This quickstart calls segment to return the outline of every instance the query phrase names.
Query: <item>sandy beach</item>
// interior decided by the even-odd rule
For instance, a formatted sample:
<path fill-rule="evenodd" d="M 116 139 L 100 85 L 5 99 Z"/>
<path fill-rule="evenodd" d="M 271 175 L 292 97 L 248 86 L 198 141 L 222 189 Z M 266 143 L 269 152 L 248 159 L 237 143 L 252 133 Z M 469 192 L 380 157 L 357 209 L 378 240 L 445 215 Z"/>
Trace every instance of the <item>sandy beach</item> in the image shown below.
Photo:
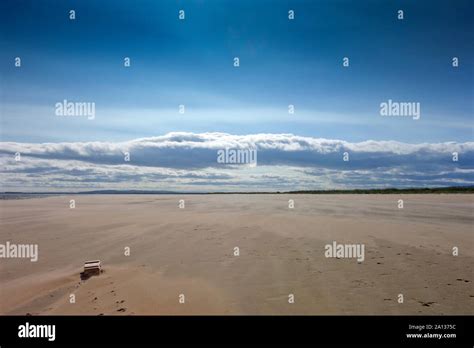
<path fill-rule="evenodd" d="M 330 195 L 263 195 L 233 194 L 229 195 L 93 195 L 59 196 L 0 201 L 0 242 L 38 244 L 38 262 L 17 258 L 0 258 L 0 314 L 31 314 L 127 315 L 135 314 L 471 314 L 474 307 L 473 269 L 474 259 L 474 194 Z M 359 263 L 353 258 L 325 258 L 325 245 L 334 243 L 365 244 L 365 260 Z M 105 272 L 82 282 L 79 275 L 86 260 L 100 259 Z M 405 201 L 403 210 L 396 207 L 399 199 Z M 294 199 L 294 209 L 288 209 L 288 199 Z M 186 202 L 183 210 L 177 205 L 182 198 Z M 70 209 L 70 199 L 75 199 L 76 209 Z M 453 256 L 453 247 L 459 247 L 459 256 Z M 398 294 L 403 294 L 404 303 L 398 303 Z M 289 303 L 289 294 L 294 294 L 294 303 Z M 124 248 L 130 248 L 130 255 L 125 255 Z M 75 295 L 75 303 L 70 303 L 71 294 Z M 180 294 L 184 294 L 184 303 L 180 303 Z M 240 254 L 234 255 L 237 246 Z"/>

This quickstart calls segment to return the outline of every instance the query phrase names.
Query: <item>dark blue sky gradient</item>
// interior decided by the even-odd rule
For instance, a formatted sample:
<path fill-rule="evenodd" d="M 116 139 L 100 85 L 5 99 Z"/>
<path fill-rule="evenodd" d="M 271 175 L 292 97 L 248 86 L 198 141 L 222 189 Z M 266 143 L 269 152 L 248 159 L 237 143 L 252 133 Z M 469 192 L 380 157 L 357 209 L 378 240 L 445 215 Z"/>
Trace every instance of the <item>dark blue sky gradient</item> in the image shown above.
<path fill-rule="evenodd" d="M 170 131 L 219 131 L 237 134 L 284 133 L 358 141 L 370 139 L 416 142 L 472 141 L 474 36 L 472 1 L 341 1 L 221 1 L 8 1 L 0 2 L 0 62 L 2 102 L 2 140 L 30 142 L 104 140 L 121 140 L 163 134 Z M 83 120 L 66 123 L 59 121 L 51 111 L 55 103 L 64 99 L 96 102 L 98 119 L 93 123 Z M 387 99 L 421 102 L 422 120 L 383 119 L 379 114 L 379 104 Z M 176 110 L 179 104 L 185 104 L 190 113 L 182 117 L 169 111 Z M 288 104 L 295 104 L 297 113 L 289 118 L 286 111 Z M 450 64 L 453 56 L 460 57 L 460 67 L 454 70 Z M 15 68 L 12 61 L 17 55 L 22 58 L 22 69 Z M 125 55 L 132 58 L 132 68 L 122 68 Z M 71 22 L 67 16 L 70 9 L 76 9 L 77 20 Z M 240 57 L 242 67 L 235 69 L 232 65 L 234 56 Z M 343 56 L 350 57 L 351 68 L 342 68 Z M 186 10 L 186 21 L 177 20 L 179 9 Z M 397 9 L 405 10 L 405 20 L 397 21 Z M 289 8 L 297 12 L 294 22 L 287 19 Z M 156 113 L 156 118 L 142 114 L 143 109 Z M 216 115 L 209 116 L 209 110 L 216 110 Z"/>

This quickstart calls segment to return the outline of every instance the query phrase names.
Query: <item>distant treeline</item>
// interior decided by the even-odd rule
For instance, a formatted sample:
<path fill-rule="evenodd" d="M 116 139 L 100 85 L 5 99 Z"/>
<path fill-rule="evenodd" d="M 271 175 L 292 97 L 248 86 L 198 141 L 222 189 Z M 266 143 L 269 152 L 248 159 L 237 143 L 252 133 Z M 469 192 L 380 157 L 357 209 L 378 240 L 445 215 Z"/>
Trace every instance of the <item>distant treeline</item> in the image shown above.
<path fill-rule="evenodd" d="M 463 187 L 454 187 L 432 188 L 407 188 L 399 189 L 395 188 L 375 189 L 364 189 L 342 190 L 315 190 L 293 191 L 287 193 L 297 194 L 301 193 L 306 194 L 398 194 L 402 193 L 413 194 L 440 193 L 474 193 L 474 186 L 465 186 Z"/>

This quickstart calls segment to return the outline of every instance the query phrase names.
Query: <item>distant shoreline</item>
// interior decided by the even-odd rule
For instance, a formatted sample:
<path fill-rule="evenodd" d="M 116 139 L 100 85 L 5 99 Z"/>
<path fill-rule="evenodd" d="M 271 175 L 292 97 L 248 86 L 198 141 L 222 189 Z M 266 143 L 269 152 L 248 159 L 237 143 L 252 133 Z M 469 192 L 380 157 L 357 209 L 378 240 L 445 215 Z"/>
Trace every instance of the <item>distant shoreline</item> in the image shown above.
<path fill-rule="evenodd" d="M 332 190 L 305 190 L 291 191 L 247 192 L 192 192 L 166 191 L 132 190 L 100 190 L 90 191 L 68 192 L 10 192 L 8 191 L 0 193 L 0 199 L 5 199 L 20 198 L 24 198 L 45 196 L 68 195 L 83 195 L 112 194 L 123 195 L 128 194 L 159 195 L 205 195 L 244 194 L 435 194 L 448 193 L 463 194 L 474 193 L 474 186 L 458 186 L 456 187 L 419 188 L 405 188 L 367 189 Z"/>

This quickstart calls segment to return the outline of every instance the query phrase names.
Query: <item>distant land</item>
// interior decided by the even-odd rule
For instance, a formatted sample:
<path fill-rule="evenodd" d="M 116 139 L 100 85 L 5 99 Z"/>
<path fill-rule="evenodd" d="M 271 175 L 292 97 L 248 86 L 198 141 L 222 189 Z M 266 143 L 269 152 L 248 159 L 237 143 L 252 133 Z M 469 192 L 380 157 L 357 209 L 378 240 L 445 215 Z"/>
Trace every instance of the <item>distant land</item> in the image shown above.
<path fill-rule="evenodd" d="M 474 193 L 474 186 L 455 186 L 451 187 L 421 188 L 399 188 L 371 189 L 352 189 L 330 190 L 302 190 L 296 191 L 254 192 L 183 192 L 179 191 L 149 190 L 98 190 L 90 191 L 68 192 L 10 192 L 8 191 L 0 193 L 0 199 L 25 198 L 43 196 L 68 195 L 83 195 L 106 194 L 110 195 L 139 194 L 164 194 L 216 194 L 414 194 L 459 193 Z"/>

